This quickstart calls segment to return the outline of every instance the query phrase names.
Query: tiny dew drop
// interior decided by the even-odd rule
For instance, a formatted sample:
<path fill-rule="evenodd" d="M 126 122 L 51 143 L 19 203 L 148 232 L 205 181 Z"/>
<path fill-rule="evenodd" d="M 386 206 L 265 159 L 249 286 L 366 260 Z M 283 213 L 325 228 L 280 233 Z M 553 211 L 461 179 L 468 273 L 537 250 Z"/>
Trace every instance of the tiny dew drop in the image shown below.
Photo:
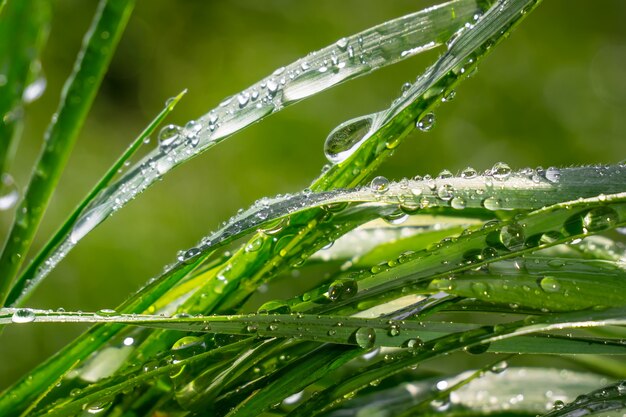
<path fill-rule="evenodd" d="M 560 285 L 558 281 L 555 277 L 551 276 L 546 276 L 542 278 L 541 278 L 539 282 L 539 285 L 544 292 L 549 293 L 555 293 L 560 291 Z"/>
<path fill-rule="evenodd" d="M 179 137 L 182 129 L 178 126 L 173 124 L 169 124 L 161 129 L 158 135 L 159 146 L 163 151 L 167 151 L 173 147 L 176 143 Z"/>
<path fill-rule="evenodd" d="M 0 182 L 0 210 L 7 210 L 13 207 L 16 203 L 18 201 L 19 195 L 18 189 L 11 175 L 7 173 L 3 173 L 1 177 Z"/>
<path fill-rule="evenodd" d="M 456 95 L 456 91 L 454 90 L 449 90 L 451 91 L 447 92 L 441 100 L 443 102 L 448 102 L 452 101 L 455 97 Z"/>
<path fill-rule="evenodd" d="M 326 139 L 324 145 L 324 152 L 327 159 L 332 163 L 336 164 L 342 162 L 354 153 L 359 146 L 370 131 L 373 121 L 371 115 L 350 120 L 341 124 L 332 131 Z"/>
<path fill-rule="evenodd" d="M 619 221 L 619 217 L 617 213 L 613 208 L 606 206 L 602 206 L 591 209 L 583 216 L 582 220 L 583 232 L 588 233 L 605 230 L 616 225 Z"/>
<path fill-rule="evenodd" d="M 29 323 L 35 321 L 36 317 L 35 313 L 33 310 L 26 308 L 21 308 L 16 310 L 12 316 L 11 321 L 18 324 L 25 323 Z"/>
<path fill-rule="evenodd" d="M 369 349 L 373 347 L 375 343 L 376 338 L 376 334 L 373 328 L 360 327 L 356 330 L 354 334 L 353 333 L 354 340 L 358 346 L 364 349 Z"/>
<path fill-rule="evenodd" d="M 430 131 L 433 127 L 435 123 L 436 119 L 434 113 L 429 113 L 425 115 L 416 123 L 416 127 L 423 132 L 425 132 Z"/>
<path fill-rule="evenodd" d="M 510 167 L 506 164 L 507 163 L 499 162 L 492 167 L 491 172 L 492 175 L 496 180 L 503 181 L 510 177 L 512 171 Z"/>
<path fill-rule="evenodd" d="M 377 176 L 371 181 L 370 185 L 370 189 L 375 192 L 378 193 L 385 193 L 389 188 L 389 180 L 386 178 L 382 176 Z"/>
<path fill-rule="evenodd" d="M 505 248 L 512 251 L 521 249 L 524 247 L 525 239 L 524 228 L 520 225 L 516 223 L 514 223 L 507 225 L 503 226 L 500 232 L 500 236 L 499 237 L 500 241 Z"/>
<path fill-rule="evenodd" d="M 116 310 L 110 309 L 101 309 L 96 312 L 97 315 L 103 317 L 110 317 L 115 316 L 118 314 Z"/>
<path fill-rule="evenodd" d="M 354 296 L 358 291 L 358 286 L 357 282 L 353 279 L 340 279 L 333 282 L 330 286 L 328 290 L 328 298 L 333 301 L 341 301 L 346 300 Z"/>

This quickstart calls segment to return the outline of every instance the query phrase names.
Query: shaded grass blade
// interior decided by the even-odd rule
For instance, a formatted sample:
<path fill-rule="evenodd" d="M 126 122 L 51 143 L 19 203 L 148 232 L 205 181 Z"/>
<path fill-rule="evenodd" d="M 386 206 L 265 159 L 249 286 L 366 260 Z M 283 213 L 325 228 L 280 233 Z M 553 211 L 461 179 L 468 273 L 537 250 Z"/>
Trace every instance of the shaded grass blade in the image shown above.
<path fill-rule="evenodd" d="M 20 134 L 24 102 L 31 99 L 25 92 L 28 86 L 40 77 L 41 65 L 38 60 L 39 56 L 48 37 L 50 16 L 50 7 L 48 2 L 39 0 L 11 1 L 5 9 L 5 0 L 0 6 L 0 67 L 3 71 L 0 75 L 0 175 L 8 172 Z"/>
<path fill-rule="evenodd" d="M 102 0 L 89 30 L 85 37 L 73 71 L 65 84 L 59 106 L 45 134 L 43 147 L 23 199 L 18 206 L 15 219 L 4 246 L 0 260 L 0 304 L 4 305 L 7 297 L 9 288 L 24 260 L 51 196 L 57 184 L 104 75 L 119 40 L 129 18 L 134 5 L 133 0 Z"/>
<path fill-rule="evenodd" d="M 42 267 L 43 263 L 60 244 L 64 236 L 69 234 L 75 221 L 94 199 L 111 181 L 124 164 L 140 147 L 143 143 L 144 139 L 151 135 L 174 108 L 186 92 L 186 90 L 167 102 L 166 106 L 149 124 L 111 167 L 78 205 L 53 236 L 40 251 L 24 271 L 18 278 L 12 287 L 6 303 L 9 306 L 18 306 L 24 303 L 42 280 L 34 280 L 35 272 Z"/>

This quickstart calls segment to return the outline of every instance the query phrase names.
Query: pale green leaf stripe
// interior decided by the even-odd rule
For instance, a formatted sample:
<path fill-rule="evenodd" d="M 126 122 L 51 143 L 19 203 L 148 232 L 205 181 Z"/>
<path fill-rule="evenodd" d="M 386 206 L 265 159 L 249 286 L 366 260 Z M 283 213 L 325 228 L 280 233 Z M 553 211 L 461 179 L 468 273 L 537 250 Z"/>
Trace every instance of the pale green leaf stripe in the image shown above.
<path fill-rule="evenodd" d="M 323 411 L 331 404 L 337 405 L 369 385 L 370 381 L 379 381 L 429 359 L 464 348 L 480 345 L 488 346 L 503 340 L 515 340 L 516 337 L 548 331 L 581 328 L 594 328 L 626 324 L 626 307 L 600 311 L 588 311 L 538 317 L 531 316 L 524 320 L 492 326 L 486 326 L 473 330 L 448 335 L 425 343 L 423 349 L 403 355 L 397 355 L 389 360 L 376 363 L 362 369 L 358 374 L 339 380 L 296 409 L 290 416 L 311 416 Z M 260 391 L 228 416 L 252 416 L 266 408 L 265 397 L 277 394 L 279 389 L 283 398 L 302 389 L 299 382 L 291 380 L 291 386 L 283 386 L 287 381 L 281 380 Z M 614 339 L 613 343 L 621 345 L 624 341 Z M 294 368 L 293 373 L 297 374 L 298 370 Z"/>
<path fill-rule="evenodd" d="M 217 316 L 168 318 L 133 315 L 116 315 L 110 312 L 92 313 L 64 313 L 19 309 L 4 309 L 0 314 L 0 322 L 7 323 L 20 319 L 28 321 L 33 317 L 39 322 L 56 322 L 65 319 L 69 322 L 122 321 L 127 324 L 169 326 L 173 329 L 214 332 L 217 326 L 235 334 L 251 334 L 247 326 L 257 326 L 256 334 L 267 333 L 267 337 L 292 337 L 320 341 L 319 337 L 330 328 L 337 331 L 332 335 L 332 343 L 357 344 L 355 333 L 362 329 L 371 329 L 375 334 L 371 346 L 382 345 L 401 346 L 409 340 L 419 338 L 426 342 L 424 349 L 418 346 L 415 357 L 399 360 L 414 363 L 420 356 L 433 357 L 476 343 L 492 343 L 492 350 L 499 351 L 496 344 L 501 340 L 553 330 L 597 327 L 626 324 L 624 308 L 599 312 L 574 313 L 526 320 L 494 327 L 489 331 L 469 325 L 444 323 L 414 322 L 409 321 L 399 322 L 377 319 L 297 315 L 266 315 L 221 317 Z M 64 415 L 104 395 L 122 391 L 128 386 L 180 368 L 188 362 L 198 361 L 209 353 L 161 367 L 152 372 L 141 372 L 135 379 L 125 380 L 113 387 L 78 399 L 65 406 L 51 410 L 49 415 Z M 595 342 L 603 353 L 626 353 L 626 347 L 619 341 L 598 341 L 581 339 L 581 352 L 597 352 L 592 346 Z M 400 330 L 399 336 L 388 335 L 391 325 L 397 325 Z M 452 336 L 458 343 L 436 343 Z M 307 327 L 311 330 L 304 332 L 297 327 Z M 269 325 L 265 330 L 260 330 L 262 325 Z M 336 326 L 338 320 L 342 321 L 342 326 Z M 276 326 L 274 330 L 269 328 L 272 324 Z M 281 330 L 281 326 L 292 331 Z M 403 368 L 395 366 L 396 370 Z"/>
<path fill-rule="evenodd" d="M 532 0 L 507 2 L 492 8 L 473 25 L 469 25 L 456 39 L 446 53 L 401 97 L 394 101 L 388 109 L 376 114 L 363 116 L 360 120 L 370 118 L 374 121 L 362 140 L 349 151 L 350 155 L 343 161 L 330 166 L 310 187 L 315 191 L 327 191 L 335 188 L 356 186 L 366 178 L 388 157 L 393 153 L 407 134 L 416 128 L 416 120 L 420 120 L 426 113 L 439 105 L 447 94 L 478 66 L 478 62 L 486 56 L 538 3 Z M 192 296 L 183 308 L 197 312 L 214 312 L 222 308 L 229 308 L 240 303 L 262 282 L 269 279 L 295 259 L 271 252 L 272 244 L 262 245 L 261 250 L 250 252 L 240 249 L 223 267 L 233 272 L 226 275 L 230 283 L 218 300 L 212 297 L 201 298 Z M 304 245 L 300 242 L 315 238 L 304 227 L 322 220 L 328 213 L 323 211 L 291 216 L 291 223 L 303 225 L 300 231 L 290 230 L 297 238 L 285 238 L 285 232 L 280 232 L 271 238 L 282 239 L 296 253 L 300 251 L 313 252 L 324 246 L 329 238 L 317 239 L 318 246 Z M 211 295 L 221 283 L 211 279 L 200 291 Z M 260 262 L 273 266 L 271 275 L 266 269 L 253 268 Z M 256 239 L 269 240 L 263 233 L 255 235 L 247 244 L 254 244 Z M 344 123 L 337 128 L 345 129 L 350 123 Z M 239 290 L 233 292 L 232 287 Z"/>
<path fill-rule="evenodd" d="M 455 0 L 390 21 L 351 36 L 284 67 L 279 68 L 271 75 L 238 94 L 223 101 L 220 105 L 198 120 L 189 122 L 183 130 L 174 126 L 175 135 L 169 138 L 171 143 L 167 147 L 158 147 L 136 164 L 121 178 L 105 190 L 77 220 L 75 233 L 66 234 L 64 241 L 50 259 L 53 267 L 69 252 L 78 241 L 116 211 L 122 207 L 176 166 L 215 145 L 233 134 L 290 104 L 329 88 L 343 81 L 367 74 L 377 69 L 397 62 L 415 54 L 441 45 L 457 30 L 477 15 L 485 11 L 490 1 Z M 33 278 L 32 282 L 37 282 L 49 272 L 51 267 L 46 267 Z"/>
<path fill-rule="evenodd" d="M 16 216 L 10 232 L 7 236 L 0 260 L 0 305 L 4 305 L 11 283 L 25 259 L 46 208 L 68 159 L 115 49 L 132 11 L 134 4 L 133 0 L 102 0 L 89 31 L 85 36 L 82 48 L 77 58 L 73 72 L 65 84 L 59 106 L 46 132 L 42 149 L 24 196 L 16 211 Z"/>
<path fill-rule="evenodd" d="M 36 271 L 58 246 L 65 235 L 69 233 L 74 223 L 81 213 L 93 200 L 101 190 L 105 188 L 124 165 L 141 146 L 144 142 L 144 139 L 150 136 L 171 112 L 186 92 L 186 90 L 175 97 L 168 101 L 165 107 L 147 126 L 108 170 L 82 201 L 78 205 L 62 225 L 49 240 L 18 278 L 12 287 L 7 300 L 6 305 L 11 306 L 19 306 L 29 297 L 39 283 L 31 281 Z"/>
<path fill-rule="evenodd" d="M 456 323 L 420 321 L 411 321 L 338 316 L 324 316 L 300 314 L 256 314 L 221 316 L 175 317 L 131 314 L 118 314 L 112 310 L 104 310 L 97 312 L 56 312 L 49 310 L 0 308 L 0 324 L 59 323 L 113 323 L 182 331 L 240 335 L 267 338 L 291 338 L 326 343 L 356 345 L 361 343 L 356 336 L 356 331 L 370 329 L 373 335 L 371 341 L 366 347 L 407 347 L 407 341 L 414 340 L 429 341 L 450 333 L 477 329 L 480 325 Z M 560 348 L 571 349 L 577 353 L 584 353 L 586 347 L 597 343 L 597 348 L 587 353 L 626 354 L 626 347 L 620 343 L 613 343 L 602 340 L 569 338 L 561 340 L 553 336 L 555 341 L 552 345 L 549 339 L 544 339 L 538 344 L 532 342 L 538 339 L 530 338 L 518 347 L 504 343 L 501 350 L 498 345 L 492 347 L 492 351 L 518 353 L 564 353 Z M 525 346 L 527 350 L 519 349 Z"/>
<path fill-rule="evenodd" d="M 510 172 L 504 177 L 494 176 L 493 171 L 471 177 L 463 176 L 422 180 L 405 180 L 395 183 L 389 183 L 383 193 L 374 187 L 366 187 L 354 190 L 338 190 L 319 193 L 303 192 L 271 199 L 263 199 L 248 209 L 230 219 L 222 228 L 202 239 L 199 245 L 182 252 L 180 261 L 169 269 L 173 271 L 191 264 L 196 265 L 205 259 L 205 255 L 225 244 L 271 222 L 315 208 L 342 203 L 362 204 L 383 215 L 402 209 L 408 212 L 417 212 L 422 209 L 453 206 L 459 209 L 468 208 L 486 208 L 492 210 L 535 209 L 545 206 L 582 197 L 591 197 L 599 193 L 612 194 L 623 191 L 626 180 L 626 167 L 619 165 L 564 168 L 552 168 L 548 171 L 526 169 L 518 172 Z M 29 281 L 22 291 L 30 293 L 71 248 L 74 244 L 66 240 L 52 256 L 46 264 L 39 269 L 31 279 L 25 274 L 23 279 Z M 23 299 L 14 292 L 15 299 Z"/>

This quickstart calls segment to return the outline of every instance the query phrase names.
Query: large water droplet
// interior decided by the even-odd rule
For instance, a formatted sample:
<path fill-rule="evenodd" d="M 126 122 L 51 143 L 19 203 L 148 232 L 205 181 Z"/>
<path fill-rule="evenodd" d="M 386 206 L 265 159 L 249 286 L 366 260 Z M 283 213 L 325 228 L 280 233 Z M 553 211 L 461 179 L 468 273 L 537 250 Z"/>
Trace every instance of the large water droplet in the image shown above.
<path fill-rule="evenodd" d="M 340 279 L 333 282 L 330 286 L 328 290 L 328 298 L 333 301 L 342 301 L 348 299 L 352 297 L 357 293 L 358 289 L 358 285 L 356 281 L 352 279 Z"/>
<path fill-rule="evenodd" d="M 11 175 L 7 173 L 3 173 L 0 179 L 0 210 L 7 210 L 13 207 L 16 203 L 18 201 L 19 195 L 17 187 Z"/>
<path fill-rule="evenodd" d="M 181 128 L 179 126 L 172 124 L 163 127 L 158 135 L 159 146 L 162 151 L 166 152 L 170 150 L 177 142 L 181 132 Z"/>
<path fill-rule="evenodd" d="M 539 285 L 544 292 L 549 293 L 555 293 L 560 291 L 560 285 L 558 281 L 555 277 L 551 276 L 545 276 L 539 280 Z"/>
<path fill-rule="evenodd" d="M 382 176 L 377 176 L 371 181 L 370 185 L 370 189 L 375 192 L 378 193 L 385 193 L 389 188 L 389 180 L 386 178 Z"/>
<path fill-rule="evenodd" d="M 471 179 L 476 177 L 477 176 L 477 172 L 474 168 L 470 167 L 466 167 L 461 173 L 461 177 L 465 179 Z"/>
<path fill-rule="evenodd" d="M 420 130 L 424 132 L 430 131 L 433 127 L 435 123 L 436 119 L 434 113 L 429 113 L 425 115 L 416 123 L 416 127 Z"/>
<path fill-rule="evenodd" d="M 454 187 L 450 184 L 442 184 L 438 189 L 437 194 L 440 199 L 444 201 L 448 201 L 451 200 L 454 196 Z"/>
<path fill-rule="evenodd" d="M 352 155 L 359 146 L 370 131 L 373 120 L 370 116 L 353 119 L 343 123 L 333 130 L 326 139 L 324 146 L 324 152 L 327 159 L 331 162 L 335 164 L 342 162 Z"/>
<path fill-rule="evenodd" d="M 362 327 L 357 329 L 353 336 L 355 341 L 358 346 L 364 349 L 369 349 L 373 347 L 376 339 L 376 334 L 373 328 Z"/>
<path fill-rule="evenodd" d="M 500 241 L 507 249 L 512 251 L 522 249 L 524 246 L 525 239 L 524 228 L 520 225 L 516 223 L 503 226 L 500 232 Z"/>
<path fill-rule="evenodd" d="M 618 223 L 619 217 L 617 213 L 613 208 L 606 206 L 600 206 L 592 209 L 584 215 L 582 220 L 583 232 L 588 233 L 605 230 L 613 226 Z"/>
<path fill-rule="evenodd" d="M 501 207 L 501 202 L 498 198 L 494 197 L 489 197 L 485 199 L 482 203 L 485 208 L 489 210 L 499 210 Z"/>
<path fill-rule="evenodd" d="M 553 183 L 557 183 L 560 179 L 561 173 L 559 169 L 554 167 L 549 167 L 545 172 L 545 178 L 549 181 Z"/>
<path fill-rule="evenodd" d="M 508 164 L 502 162 L 498 162 L 492 167 L 491 172 L 492 176 L 497 180 L 502 181 L 506 180 L 511 174 L 512 171 Z"/>
<path fill-rule="evenodd" d="M 26 308 L 20 308 L 15 311 L 10 320 L 14 323 L 29 323 L 35 321 L 36 316 L 33 310 Z"/>

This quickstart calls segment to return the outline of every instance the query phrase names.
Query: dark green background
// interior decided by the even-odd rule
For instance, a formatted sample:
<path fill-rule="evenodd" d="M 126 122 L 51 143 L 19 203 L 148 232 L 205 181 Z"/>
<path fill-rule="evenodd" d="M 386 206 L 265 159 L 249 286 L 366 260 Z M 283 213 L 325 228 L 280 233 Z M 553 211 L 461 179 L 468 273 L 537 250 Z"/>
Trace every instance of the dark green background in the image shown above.
<path fill-rule="evenodd" d="M 434 175 L 444 168 L 456 172 L 469 165 L 482 170 L 502 160 L 514 167 L 609 163 L 626 158 L 626 25 L 626 1 L 548 0 L 513 33 L 458 90 L 454 101 L 439 108 L 434 130 L 412 134 L 380 171 L 391 179 L 428 173 Z M 285 64 L 348 35 L 389 19 L 426 7 L 433 2 L 399 0 L 191 1 L 140 0 L 40 230 L 36 244 L 38 248 L 123 149 L 162 107 L 165 100 L 186 88 L 190 90 L 169 121 L 180 124 L 204 114 L 224 97 L 240 91 Z M 301 190 L 317 175 L 325 161 L 322 150 L 325 137 L 334 126 L 352 117 L 384 109 L 399 93 L 402 83 L 414 80 L 442 51 L 436 50 L 328 91 L 290 108 L 250 128 L 169 174 L 165 179 L 85 238 L 40 288 L 29 304 L 35 307 L 85 311 L 113 307 L 174 258 L 177 251 L 189 247 L 241 207 L 249 206 L 258 197 Z M 96 6 L 96 1 L 61 0 L 53 2 L 52 32 L 42 61 L 49 85 L 43 97 L 27 109 L 26 127 L 13 172 L 20 185 L 24 185 L 51 115 Z M 8 327 L 0 345 L 0 386 L 4 386 L 65 343 L 82 328 L 70 326 L 33 325 Z M 1 228 L 5 231 L 13 213 L 0 213 Z"/>

